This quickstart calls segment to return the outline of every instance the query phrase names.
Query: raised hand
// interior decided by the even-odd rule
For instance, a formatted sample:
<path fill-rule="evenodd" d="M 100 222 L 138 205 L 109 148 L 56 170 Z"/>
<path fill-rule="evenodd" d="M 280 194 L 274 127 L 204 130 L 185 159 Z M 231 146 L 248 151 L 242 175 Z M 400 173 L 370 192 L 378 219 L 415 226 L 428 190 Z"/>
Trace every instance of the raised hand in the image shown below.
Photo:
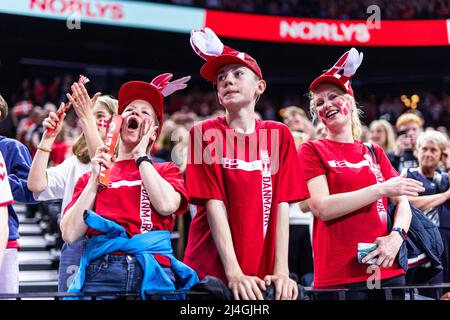
<path fill-rule="evenodd" d="M 62 128 L 63 124 L 66 114 L 64 113 L 63 112 L 60 119 L 57 114 L 53 112 L 50 112 L 48 117 L 44 119 L 44 120 L 42 124 L 45 130 L 43 135 L 43 139 L 55 139 L 57 135 L 58 135 Z M 65 105 L 62 102 L 60 108 L 61 108 Z"/>
<path fill-rule="evenodd" d="M 147 149 L 149 145 L 151 140 L 155 135 L 158 129 L 158 125 L 157 127 L 153 119 L 146 119 L 144 123 L 141 126 L 139 134 L 139 142 L 133 150 L 132 153 L 134 157 L 134 159 L 136 159 L 147 154 Z"/>
<path fill-rule="evenodd" d="M 85 119 L 88 117 L 93 115 L 93 109 L 98 97 L 102 94 L 98 91 L 91 99 L 83 83 L 75 83 L 71 86 L 72 92 L 71 96 L 68 92 L 66 95 L 69 100 L 74 108 L 76 113 L 80 119 Z"/>

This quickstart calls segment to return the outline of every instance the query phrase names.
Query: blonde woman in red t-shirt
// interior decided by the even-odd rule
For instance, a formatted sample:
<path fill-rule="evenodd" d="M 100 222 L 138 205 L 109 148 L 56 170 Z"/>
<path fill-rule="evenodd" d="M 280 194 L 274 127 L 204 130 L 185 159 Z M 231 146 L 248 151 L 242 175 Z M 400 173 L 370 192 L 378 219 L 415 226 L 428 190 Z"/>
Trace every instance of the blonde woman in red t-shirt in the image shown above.
<path fill-rule="evenodd" d="M 407 178 L 405 174 L 399 175 L 389 162 L 381 147 L 374 143 L 373 148 L 377 159 L 374 161 L 368 148 L 358 140 L 361 132 L 359 113 L 351 86 L 350 80 L 361 63 L 363 55 L 353 48 L 342 56 L 332 68 L 314 80 L 310 86 L 310 107 L 312 115 L 319 118 L 328 129 L 327 138 L 306 143 L 299 149 L 299 160 L 302 168 L 303 198 L 307 199 L 314 215 L 313 238 L 314 266 L 314 286 L 320 288 L 339 286 L 362 290 L 351 290 L 346 298 L 353 299 L 383 299 L 383 293 L 363 290 L 391 285 L 403 285 L 405 272 L 395 260 L 408 231 L 411 219 L 410 207 L 406 196 L 416 196 L 424 190 L 421 183 Z M 359 263 L 357 257 L 358 243 L 375 243 L 378 247 L 370 253 Z M 388 233 L 387 220 L 387 198 L 397 205 L 392 231 Z M 316 296 L 320 299 L 334 299 L 334 294 L 321 293 Z M 394 292 L 394 298 L 403 299 L 403 294 Z"/>

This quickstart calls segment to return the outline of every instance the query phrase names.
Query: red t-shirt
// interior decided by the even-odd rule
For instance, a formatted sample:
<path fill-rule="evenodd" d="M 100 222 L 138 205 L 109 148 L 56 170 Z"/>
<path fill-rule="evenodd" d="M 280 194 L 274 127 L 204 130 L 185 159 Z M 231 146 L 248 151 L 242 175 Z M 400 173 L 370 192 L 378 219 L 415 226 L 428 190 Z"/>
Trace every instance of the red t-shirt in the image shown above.
<path fill-rule="evenodd" d="M 52 150 L 50 154 L 50 159 L 53 163 L 55 166 L 63 162 L 68 156 L 68 154 L 70 150 L 71 144 L 67 142 L 63 141 L 55 141 L 53 145 L 52 146 Z"/>
<path fill-rule="evenodd" d="M 191 203 L 197 205 L 198 210 L 191 224 L 184 262 L 196 270 L 201 278 L 210 275 L 220 278 L 226 282 L 223 266 L 214 243 L 207 219 L 207 214 L 204 206 L 207 200 L 212 199 L 222 200 L 226 207 L 235 252 L 240 266 L 244 274 L 262 277 L 273 273 L 276 233 L 276 226 L 278 202 L 298 202 L 300 196 L 299 169 L 294 141 L 291 133 L 285 125 L 277 122 L 256 120 L 256 128 L 252 134 L 238 133 L 227 125 L 225 117 L 220 117 L 202 122 L 191 129 L 186 178 Z"/>
<path fill-rule="evenodd" d="M 156 230 L 165 230 L 172 231 L 174 226 L 174 220 L 173 215 L 165 216 L 161 215 L 155 210 L 150 201 L 139 171 L 134 160 L 125 160 L 116 162 L 111 171 L 110 186 L 97 194 L 93 210 L 101 216 L 116 222 L 124 228 L 130 237 L 134 235 Z M 154 167 L 161 177 L 171 184 L 174 189 L 181 195 L 181 201 L 179 209 L 174 214 L 183 214 L 187 211 L 188 203 L 187 191 L 185 189 L 183 176 L 181 172 L 175 164 L 171 162 L 153 163 Z M 75 187 L 72 201 L 66 207 L 64 214 L 70 209 L 80 196 L 86 185 L 92 172 L 88 172 L 79 179 Z M 155 254 L 155 256 L 159 263 L 166 265 L 170 265 L 169 258 Z M 89 228 L 87 233 L 90 237 L 99 233 Z"/>
<path fill-rule="evenodd" d="M 372 243 L 379 237 L 388 235 L 387 222 L 387 197 L 383 198 L 352 213 L 326 222 L 314 217 L 313 228 L 314 278 L 314 286 L 328 286 L 366 281 L 373 273 L 367 273 L 369 265 L 357 263 L 357 243 Z M 330 195 L 354 191 L 389 179 L 399 175 L 391 165 L 382 149 L 377 145 L 373 145 L 378 163 L 374 163 L 370 152 L 364 144 L 358 141 L 351 143 L 340 143 L 324 139 L 316 141 L 311 141 L 301 146 L 299 150 L 299 160 L 301 167 L 303 188 L 302 199 L 310 198 L 306 182 L 310 179 L 322 175 L 326 175 Z M 381 280 L 404 274 L 404 272 L 395 261 L 391 268 L 381 268 Z"/>

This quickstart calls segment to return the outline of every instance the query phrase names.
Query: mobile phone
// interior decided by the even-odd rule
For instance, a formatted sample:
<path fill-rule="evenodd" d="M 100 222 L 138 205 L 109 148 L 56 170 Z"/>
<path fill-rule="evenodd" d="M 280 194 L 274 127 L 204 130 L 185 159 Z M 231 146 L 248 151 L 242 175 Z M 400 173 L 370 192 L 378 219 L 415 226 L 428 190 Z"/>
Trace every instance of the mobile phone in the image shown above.
<path fill-rule="evenodd" d="M 402 135 L 406 135 L 407 133 L 407 131 L 405 130 L 399 130 L 401 131 L 397 131 L 397 137 L 401 136 Z"/>
<path fill-rule="evenodd" d="M 362 260 L 365 257 L 371 252 L 377 249 L 378 245 L 373 243 L 358 243 L 357 248 L 357 259 L 359 263 L 363 263 Z M 375 264 L 377 260 L 378 256 L 377 256 L 364 263 L 367 264 Z"/>

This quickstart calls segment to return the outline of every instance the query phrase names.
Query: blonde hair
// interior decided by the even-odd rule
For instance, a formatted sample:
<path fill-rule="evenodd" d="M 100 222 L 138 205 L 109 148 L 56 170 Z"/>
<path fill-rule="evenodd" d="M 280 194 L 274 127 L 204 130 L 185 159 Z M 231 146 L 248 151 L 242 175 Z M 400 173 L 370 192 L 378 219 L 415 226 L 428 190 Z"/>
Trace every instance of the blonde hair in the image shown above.
<path fill-rule="evenodd" d="M 118 110 L 118 100 L 113 98 L 113 97 L 107 95 L 103 95 L 98 97 L 97 102 L 103 104 L 108 110 L 111 115 L 116 114 L 117 114 Z"/>
<path fill-rule="evenodd" d="M 90 157 L 84 133 L 82 133 L 76 140 L 72 146 L 72 150 L 73 154 L 77 157 L 80 162 L 86 164 L 90 162 Z M 111 115 L 117 114 L 118 108 L 118 100 L 111 97 L 107 95 L 103 95 L 98 97 L 96 103 L 100 103 L 104 105 L 108 110 Z"/>
<path fill-rule="evenodd" d="M 397 130 L 401 127 L 405 125 L 410 123 L 414 123 L 421 127 L 424 125 L 423 119 L 411 112 L 407 112 L 399 116 L 396 122 L 396 128 Z"/>
<path fill-rule="evenodd" d="M 449 145 L 449 141 L 448 140 L 441 132 L 434 130 L 430 130 L 425 132 L 421 133 L 416 142 L 416 150 L 418 151 L 422 145 L 426 143 L 427 142 L 432 142 L 436 144 L 439 148 L 441 151 L 441 153 L 444 152 Z"/>
<path fill-rule="evenodd" d="M 4 98 L 0 95 L 0 121 L 4 120 L 7 116 L 8 112 L 8 105 Z"/>
<path fill-rule="evenodd" d="M 359 140 L 361 136 L 362 130 L 362 126 L 360 118 L 362 111 L 358 108 L 357 103 L 354 98 L 354 97 L 346 93 L 339 88 L 334 86 L 347 101 L 350 102 L 351 108 L 351 115 L 352 135 L 354 140 Z M 314 92 L 310 91 L 309 93 L 310 103 L 310 112 L 314 123 L 318 119 L 317 112 L 316 113 L 317 106 L 316 106 L 313 98 Z"/>
<path fill-rule="evenodd" d="M 287 106 L 284 111 L 283 118 L 286 118 L 288 114 L 297 114 L 301 116 L 302 117 L 307 119 L 307 117 L 305 111 L 299 107 L 295 106 Z"/>
<path fill-rule="evenodd" d="M 389 152 L 394 150 L 395 148 L 395 134 L 392 125 L 387 121 L 383 119 L 379 120 L 374 120 L 370 125 L 370 129 L 380 126 L 382 127 L 386 135 L 386 141 L 385 146 L 382 146 L 385 152 Z"/>

